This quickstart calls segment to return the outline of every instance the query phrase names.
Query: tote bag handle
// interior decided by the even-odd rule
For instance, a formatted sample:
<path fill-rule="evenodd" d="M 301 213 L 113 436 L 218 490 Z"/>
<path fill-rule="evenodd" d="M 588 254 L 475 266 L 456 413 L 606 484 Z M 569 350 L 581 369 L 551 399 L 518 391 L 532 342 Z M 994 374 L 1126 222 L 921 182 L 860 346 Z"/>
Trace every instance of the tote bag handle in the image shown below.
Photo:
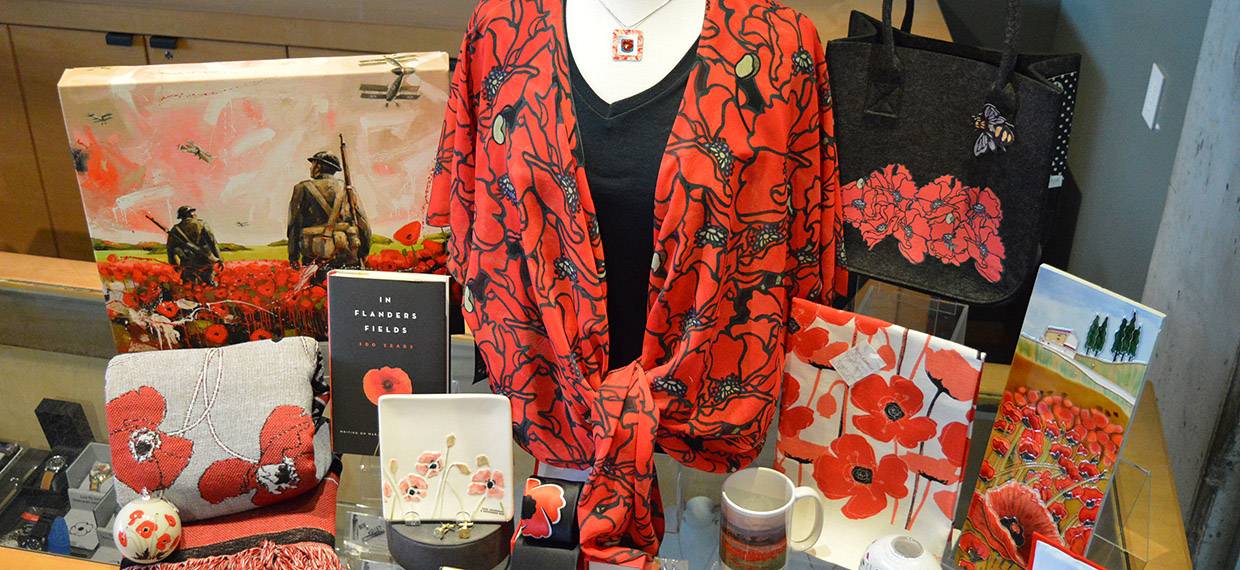
<path fill-rule="evenodd" d="M 1004 44 L 999 64 L 986 101 L 1009 113 L 1013 111 L 1016 103 L 1014 90 L 1011 86 L 1011 81 L 1016 65 L 1016 45 L 1020 27 L 1020 11 L 1019 0 L 1007 0 Z M 893 0 L 884 0 L 882 10 L 882 48 L 877 63 L 877 73 L 873 81 L 877 84 L 879 93 L 886 93 L 871 100 L 878 103 L 880 99 L 897 100 L 889 96 L 900 89 L 902 66 L 896 54 L 892 22 Z M 906 0 L 905 12 L 900 28 L 902 32 L 910 33 L 915 0 Z M 868 108 L 866 113 L 896 118 L 894 105 L 889 104 L 883 109 Z"/>

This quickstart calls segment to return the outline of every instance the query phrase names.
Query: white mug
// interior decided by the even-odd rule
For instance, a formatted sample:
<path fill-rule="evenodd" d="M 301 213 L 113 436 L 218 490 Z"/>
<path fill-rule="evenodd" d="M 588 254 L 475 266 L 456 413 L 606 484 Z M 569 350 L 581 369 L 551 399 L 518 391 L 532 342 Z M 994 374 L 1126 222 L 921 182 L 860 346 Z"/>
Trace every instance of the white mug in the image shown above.
<path fill-rule="evenodd" d="M 721 525 L 720 559 L 725 570 L 781 570 L 786 567 L 788 550 L 802 551 L 812 547 L 821 534 L 824 521 L 824 502 L 817 490 L 805 486 L 797 487 L 783 474 L 769 468 L 750 468 L 733 473 L 724 482 L 722 495 L 723 501 Z M 813 523 L 807 534 L 803 529 L 793 529 L 793 513 L 797 502 L 809 500 L 813 513 Z"/>

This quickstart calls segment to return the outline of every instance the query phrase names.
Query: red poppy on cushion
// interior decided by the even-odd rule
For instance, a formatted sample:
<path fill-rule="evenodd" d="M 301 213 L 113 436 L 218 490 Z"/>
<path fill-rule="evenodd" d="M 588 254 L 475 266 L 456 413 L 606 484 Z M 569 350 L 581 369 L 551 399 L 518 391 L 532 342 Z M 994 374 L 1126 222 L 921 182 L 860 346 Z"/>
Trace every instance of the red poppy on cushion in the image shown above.
<path fill-rule="evenodd" d="M 858 382 L 851 390 L 850 402 L 865 414 L 853 417 L 852 423 L 862 432 L 882 442 L 898 441 L 900 445 L 910 448 L 933 437 L 937 432 L 937 422 L 927 417 L 914 415 L 922 410 L 923 394 L 914 383 L 900 376 L 893 376 L 890 385 L 878 375 L 870 375 Z"/>
<path fill-rule="evenodd" d="M 394 233 L 393 239 L 405 246 L 411 246 L 420 238 L 421 232 L 421 223 L 418 221 L 413 221 L 403 226 Z"/>
<path fill-rule="evenodd" d="M 273 338 L 273 334 L 268 331 L 263 329 L 257 329 L 251 333 L 250 337 L 249 337 L 251 341 L 255 341 L 271 339 Z"/>
<path fill-rule="evenodd" d="M 314 461 L 314 424 L 305 410 L 297 406 L 279 406 L 269 415 L 260 432 L 259 441 L 261 455 L 257 463 L 237 458 L 216 461 L 209 466 L 199 480 L 199 491 L 203 499 L 214 504 L 255 490 L 251 501 L 258 506 L 266 506 L 298 495 L 316 486 L 318 481 Z"/>
<path fill-rule="evenodd" d="M 480 469 L 472 476 L 470 485 L 468 489 L 468 494 L 473 495 L 485 495 L 491 498 L 500 499 L 504 498 L 504 479 L 502 474 L 499 470 L 489 469 Z"/>
<path fill-rule="evenodd" d="M 107 403 L 107 416 L 109 420 L 109 443 L 112 453 L 114 472 L 119 480 L 140 493 L 144 489 L 153 492 L 170 488 L 187 465 L 193 452 L 193 442 L 188 439 L 166 434 L 158 429 L 166 414 L 166 402 L 160 393 L 153 388 L 144 386 L 137 390 L 126 392 Z"/>
<path fill-rule="evenodd" d="M 895 499 L 903 498 L 909 493 L 906 484 L 908 469 L 896 455 L 887 455 L 877 462 L 871 444 L 863 437 L 853 434 L 845 434 L 832 442 L 828 452 L 821 455 L 814 461 L 814 477 L 825 496 L 831 499 L 848 499 L 841 511 L 848 519 L 863 519 L 873 516 L 886 508 L 889 496 Z"/>
<path fill-rule="evenodd" d="M 554 484 L 544 484 L 536 478 L 529 478 L 526 483 L 523 501 L 530 501 L 534 502 L 533 514 L 528 518 L 521 518 L 516 534 L 535 538 L 549 538 L 552 534 L 552 527 L 560 522 L 562 509 L 566 506 L 563 488 Z"/>
<path fill-rule="evenodd" d="M 813 411 L 807 406 L 796 406 L 782 411 L 780 416 L 779 427 L 780 434 L 786 437 L 795 437 L 803 430 L 808 427 L 813 423 L 815 417 Z"/>
<path fill-rule="evenodd" d="M 949 396 L 959 401 L 972 401 L 976 393 L 980 377 L 979 370 L 970 365 L 957 351 L 951 349 L 927 350 L 925 369 L 933 384 L 938 388 L 947 392 Z"/>
<path fill-rule="evenodd" d="M 963 552 L 974 562 L 984 560 L 988 558 L 990 550 L 982 537 L 975 533 L 969 532 L 962 535 L 958 543 L 958 549 Z"/>
<path fill-rule="evenodd" d="M 964 238 L 968 255 L 974 259 L 976 269 L 987 280 L 991 282 L 998 282 L 1003 271 L 1002 263 L 1005 257 L 1005 249 L 996 228 L 986 225 L 965 227 Z"/>
<path fill-rule="evenodd" d="M 158 305 L 156 309 L 160 314 L 170 319 L 176 316 L 180 309 L 175 303 L 166 301 Z"/>
<path fill-rule="evenodd" d="M 1024 567 L 1034 542 L 1033 535 L 1037 533 L 1047 537 L 1048 541 L 1058 544 L 1062 543 L 1056 523 L 1041 501 L 1036 491 L 1014 480 L 999 487 L 986 492 L 981 510 L 977 519 L 971 509 L 970 520 L 997 550 L 1006 557 L 1014 560 Z"/>
<path fill-rule="evenodd" d="M 363 376 L 363 388 L 368 400 L 377 405 L 380 396 L 388 394 L 412 394 L 412 384 L 408 374 L 398 367 L 385 367 L 378 369 L 371 369 Z"/>
<path fill-rule="evenodd" d="M 966 424 L 959 422 L 950 422 L 941 429 L 938 439 L 945 457 L 955 466 L 962 466 L 967 458 L 969 442 L 969 428 Z"/>
<path fill-rule="evenodd" d="M 222 344 L 228 339 L 228 331 L 222 324 L 214 324 L 207 328 L 204 333 L 205 338 L 210 342 L 214 344 Z"/>

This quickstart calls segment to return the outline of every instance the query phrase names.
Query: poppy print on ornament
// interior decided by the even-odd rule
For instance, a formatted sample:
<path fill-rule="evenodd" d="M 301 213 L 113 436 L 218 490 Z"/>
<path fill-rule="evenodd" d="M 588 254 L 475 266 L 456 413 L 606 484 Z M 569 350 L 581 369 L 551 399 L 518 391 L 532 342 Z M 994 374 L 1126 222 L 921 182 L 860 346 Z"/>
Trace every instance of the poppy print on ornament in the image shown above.
<path fill-rule="evenodd" d="M 317 483 L 313 441 L 315 429 L 311 419 L 302 408 L 295 406 L 281 406 L 274 409 L 265 422 L 259 436 L 260 458 L 256 461 L 237 457 L 214 462 L 205 471 L 198 483 L 201 497 L 213 505 L 234 497 L 254 492 L 251 501 L 258 506 L 269 505 L 300 494 L 315 487 Z"/>
<path fill-rule="evenodd" d="M 412 394 L 412 383 L 410 377 L 400 367 L 385 367 L 369 370 L 363 377 L 363 390 L 368 400 L 377 407 L 379 397 L 389 394 Z"/>

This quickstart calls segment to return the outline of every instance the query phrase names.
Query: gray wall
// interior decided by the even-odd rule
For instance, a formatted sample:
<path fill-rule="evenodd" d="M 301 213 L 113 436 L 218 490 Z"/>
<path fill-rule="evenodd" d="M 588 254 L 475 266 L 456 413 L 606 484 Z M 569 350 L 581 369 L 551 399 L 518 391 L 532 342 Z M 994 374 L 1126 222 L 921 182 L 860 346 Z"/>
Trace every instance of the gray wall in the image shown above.
<path fill-rule="evenodd" d="M 1203 43 L 1159 233 L 1142 299 L 1145 303 L 1168 314 L 1148 375 L 1156 386 L 1182 513 L 1188 514 L 1215 431 L 1225 437 L 1235 426 L 1237 417 L 1218 418 L 1227 395 L 1240 346 L 1240 263 L 1240 0 L 1215 0 Z M 1238 504 L 1222 505 L 1240 520 Z M 1235 465 L 1225 475 L 1235 478 Z M 1195 521 L 1187 520 L 1192 536 Z"/>
<path fill-rule="evenodd" d="M 1210 4 L 1210 0 L 1021 0 L 1023 19 L 1019 48 L 1025 51 L 1078 52 L 1084 56 L 1068 163 L 1082 194 L 1081 205 L 1068 270 L 1085 279 L 1135 299 L 1142 293 L 1161 217 Z M 955 40 L 996 48 L 1001 45 L 1006 1 L 998 0 L 939 0 Z M 1152 63 L 1158 63 L 1167 77 L 1157 117 L 1158 131 L 1149 130 L 1140 115 Z"/>
<path fill-rule="evenodd" d="M 1081 78 L 1068 162 L 1083 197 L 1068 271 L 1131 298 L 1139 298 L 1143 290 L 1167 192 L 1210 4 L 1209 0 L 1062 0 L 1053 43 L 1054 51 L 1075 51 L 1083 54 Z M 1150 130 L 1140 115 L 1152 63 L 1157 63 L 1167 77 L 1157 117 L 1157 130 Z"/>

